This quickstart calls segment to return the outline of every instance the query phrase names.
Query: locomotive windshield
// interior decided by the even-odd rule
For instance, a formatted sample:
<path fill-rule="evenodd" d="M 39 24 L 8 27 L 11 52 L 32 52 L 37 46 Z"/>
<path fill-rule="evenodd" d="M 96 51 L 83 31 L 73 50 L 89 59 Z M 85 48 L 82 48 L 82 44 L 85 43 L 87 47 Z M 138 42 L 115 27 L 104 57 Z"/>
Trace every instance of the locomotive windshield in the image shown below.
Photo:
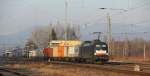
<path fill-rule="evenodd" d="M 96 45 L 96 50 L 107 50 L 107 49 L 106 45 L 102 44 L 104 45 Z"/>

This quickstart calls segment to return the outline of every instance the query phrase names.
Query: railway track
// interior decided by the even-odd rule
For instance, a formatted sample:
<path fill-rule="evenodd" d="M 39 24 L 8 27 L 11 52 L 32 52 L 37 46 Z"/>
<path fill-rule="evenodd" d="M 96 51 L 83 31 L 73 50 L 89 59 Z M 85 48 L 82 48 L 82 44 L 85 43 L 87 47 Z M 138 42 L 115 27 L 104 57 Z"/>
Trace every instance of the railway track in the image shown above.
<path fill-rule="evenodd" d="M 118 73 L 122 73 L 132 75 L 145 76 L 150 76 L 150 72 L 137 71 L 125 69 L 116 68 L 111 66 L 105 65 L 99 65 L 95 64 L 97 65 L 93 64 L 86 64 L 72 63 L 66 63 L 62 62 L 64 63 L 56 62 L 52 62 L 48 64 L 54 64 L 59 65 L 57 64 L 62 65 L 67 65 L 79 67 L 91 69 L 101 70 L 106 71 L 114 72 Z"/>
<path fill-rule="evenodd" d="M 150 72 L 150 65 L 148 64 L 131 63 L 117 62 L 112 62 L 102 65 L 96 64 L 92 64 L 78 63 L 65 62 L 51 61 L 50 63 L 37 61 L 21 61 L 9 60 L 11 61 L 6 61 L 10 64 L 17 64 L 15 63 L 24 64 L 39 64 L 43 63 L 47 65 L 51 65 L 50 64 L 58 66 L 56 65 L 65 65 L 69 66 L 80 67 L 89 69 L 93 69 L 105 71 L 119 73 L 127 74 L 131 75 L 144 76 L 150 76 Z M 141 71 L 134 71 L 134 65 L 138 65 L 142 66 L 142 67 L 144 70 Z M 19 75 L 22 76 L 27 76 L 25 75 Z M 147 71 L 148 69 L 149 70 L 149 71 Z M 147 69 L 147 70 L 146 70 L 145 69 Z"/>
<path fill-rule="evenodd" d="M 0 76 L 27 76 L 29 75 L 25 75 L 18 72 L 13 71 L 9 69 L 4 68 L 0 68 Z"/>

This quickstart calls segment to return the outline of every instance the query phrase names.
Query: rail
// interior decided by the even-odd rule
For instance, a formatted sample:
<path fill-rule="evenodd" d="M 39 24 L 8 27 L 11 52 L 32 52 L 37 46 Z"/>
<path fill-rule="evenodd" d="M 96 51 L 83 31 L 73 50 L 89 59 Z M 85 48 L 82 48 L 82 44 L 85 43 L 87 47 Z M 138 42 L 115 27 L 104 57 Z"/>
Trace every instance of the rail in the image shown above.
<path fill-rule="evenodd" d="M 18 72 L 17 72 L 4 68 L 0 68 L 0 71 L 5 72 L 11 73 L 12 75 L 13 76 L 13 75 L 22 76 L 29 76 L 27 75 L 22 74 Z M 3 76 L 6 76 L 4 75 L 0 74 Z"/>

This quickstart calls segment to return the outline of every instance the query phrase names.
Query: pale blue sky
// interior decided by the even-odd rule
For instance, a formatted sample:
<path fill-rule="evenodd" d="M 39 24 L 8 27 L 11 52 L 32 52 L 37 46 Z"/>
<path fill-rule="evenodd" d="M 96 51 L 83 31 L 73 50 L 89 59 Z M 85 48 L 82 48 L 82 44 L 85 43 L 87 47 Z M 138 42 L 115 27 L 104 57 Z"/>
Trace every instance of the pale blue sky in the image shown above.
<path fill-rule="evenodd" d="M 84 34 L 88 34 L 93 31 L 98 31 L 105 32 L 106 30 L 106 12 L 110 12 L 112 17 L 112 27 L 113 32 L 127 32 L 132 31 L 136 32 L 143 31 L 148 31 L 150 28 L 149 23 L 150 25 L 150 0 L 69 0 L 69 22 L 73 24 L 78 24 L 83 25 L 87 24 L 88 25 L 85 29 L 84 25 L 83 27 L 84 31 L 83 31 Z M 58 21 L 62 23 L 64 22 L 64 6 L 65 0 L 0 0 L 0 36 L 6 36 L 18 34 L 18 33 L 23 32 L 37 26 L 42 26 L 57 22 Z M 100 7 L 119 9 L 125 9 L 129 11 L 122 13 L 119 15 L 113 15 L 115 14 L 123 11 L 107 11 L 109 10 L 104 11 L 98 9 L 98 8 L 102 8 Z M 134 24 L 133 28 L 129 27 L 133 24 Z M 84 32 L 86 30 L 89 32 Z M 99 27 L 97 28 L 94 27 Z"/>

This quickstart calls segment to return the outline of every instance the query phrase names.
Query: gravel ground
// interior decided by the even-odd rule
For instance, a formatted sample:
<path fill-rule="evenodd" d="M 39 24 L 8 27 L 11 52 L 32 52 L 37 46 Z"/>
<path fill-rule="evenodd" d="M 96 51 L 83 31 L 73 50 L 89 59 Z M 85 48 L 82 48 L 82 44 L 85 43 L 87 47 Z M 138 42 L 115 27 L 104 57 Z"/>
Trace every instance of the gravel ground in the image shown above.
<path fill-rule="evenodd" d="M 81 67 L 77 67 L 69 65 L 65 65 L 53 64 L 47 64 L 49 65 L 45 64 L 8 64 L 3 66 L 10 68 L 14 70 L 30 76 L 136 76 L 138 75 L 126 74 L 118 73 L 107 71 L 93 69 L 89 68 L 91 69 Z"/>

